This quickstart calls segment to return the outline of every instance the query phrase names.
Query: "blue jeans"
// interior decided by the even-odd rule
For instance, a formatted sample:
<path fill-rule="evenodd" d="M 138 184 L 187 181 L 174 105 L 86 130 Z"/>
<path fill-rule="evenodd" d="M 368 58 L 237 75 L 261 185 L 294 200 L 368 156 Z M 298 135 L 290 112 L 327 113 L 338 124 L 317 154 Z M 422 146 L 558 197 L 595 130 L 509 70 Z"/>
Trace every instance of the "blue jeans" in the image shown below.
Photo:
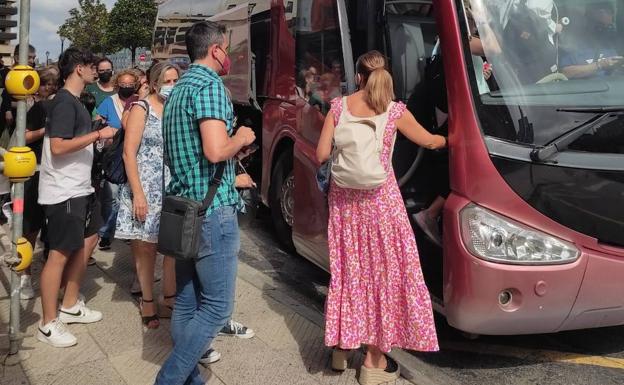
<path fill-rule="evenodd" d="M 176 260 L 176 272 L 177 294 L 171 322 L 171 331 L 174 344 L 173 350 L 163 365 L 156 379 L 155 385 L 195 385 L 204 384 L 198 368 L 199 360 L 209 347 L 219 331 L 230 318 L 233 310 L 238 258 L 240 239 L 236 209 L 232 205 L 215 209 L 203 222 L 199 254 L 197 259 L 188 261 Z"/>
<path fill-rule="evenodd" d="M 118 195 L 119 191 L 119 186 L 115 184 L 105 181 L 100 195 L 102 210 L 102 217 L 104 224 L 100 229 L 98 233 L 101 238 L 106 238 L 110 240 L 114 238 L 116 227 L 117 216 L 119 209 Z"/>

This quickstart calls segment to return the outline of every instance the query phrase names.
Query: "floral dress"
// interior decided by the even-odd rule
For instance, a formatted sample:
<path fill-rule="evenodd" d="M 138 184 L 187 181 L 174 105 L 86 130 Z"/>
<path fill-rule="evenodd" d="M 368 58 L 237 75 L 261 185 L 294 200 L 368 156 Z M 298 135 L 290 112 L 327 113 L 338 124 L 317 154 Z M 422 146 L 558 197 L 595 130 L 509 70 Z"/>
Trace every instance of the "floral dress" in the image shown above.
<path fill-rule="evenodd" d="M 152 243 L 157 243 L 161 208 L 163 197 L 163 163 L 164 155 L 162 129 L 162 122 L 150 106 L 137 156 L 137 162 L 140 181 L 148 204 L 148 212 L 144 223 L 133 218 L 132 190 L 128 182 L 121 186 L 119 194 L 119 210 L 115 237 L 121 239 L 140 240 Z M 169 183 L 170 177 L 169 170 L 165 167 L 165 186 Z"/>
<path fill-rule="evenodd" d="M 361 190 L 341 188 L 334 183 L 329 184 L 329 215 L 328 234 L 331 278 L 326 305 L 326 321 L 325 342 L 327 346 L 334 346 L 344 349 L 355 349 L 364 344 L 377 346 L 386 353 L 394 347 L 422 351 L 438 351 L 438 345 L 430 299 L 421 270 L 415 238 L 391 164 L 391 150 L 396 129 L 396 120 L 401 117 L 406 108 L 404 103 L 395 103 L 390 112 L 384 136 L 384 145 L 381 157 L 382 163 L 389 172 L 388 180 L 380 187 L 370 190 Z M 337 125 L 343 108 L 341 98 L 332 100 L 331 107 Z"/>

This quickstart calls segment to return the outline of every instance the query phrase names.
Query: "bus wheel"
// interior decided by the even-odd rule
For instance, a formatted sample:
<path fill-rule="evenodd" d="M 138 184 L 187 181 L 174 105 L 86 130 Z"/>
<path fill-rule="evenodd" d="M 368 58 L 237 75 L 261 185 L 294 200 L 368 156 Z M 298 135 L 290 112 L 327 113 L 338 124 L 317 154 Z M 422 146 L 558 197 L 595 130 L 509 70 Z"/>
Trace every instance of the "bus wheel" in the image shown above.
<path fill-rule="evenodd" d="M 294 222 L 294 186 L 293 157 L 291 151 L 285 151 L 278 157 L 271 179 L 271 185 L 269 201 L 271 214 L 276 231 L 278 239 L 284 248 L 288 251 L 294 251 L 294 246 L 292 238 L 292 226 Z"/>

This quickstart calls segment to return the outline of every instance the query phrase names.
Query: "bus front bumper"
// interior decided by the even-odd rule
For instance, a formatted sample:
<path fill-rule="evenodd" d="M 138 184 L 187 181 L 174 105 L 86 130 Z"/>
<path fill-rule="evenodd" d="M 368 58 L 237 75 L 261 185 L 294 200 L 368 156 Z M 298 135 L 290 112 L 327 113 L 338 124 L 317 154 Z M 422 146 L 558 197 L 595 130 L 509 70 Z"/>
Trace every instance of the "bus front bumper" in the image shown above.
<path fill-rule="evenodd" d="M 448 323 L 455 328 L 470 333 L 486 335 L 508 335 L 549 333 L 567 330 L 611 326 L 624 324 L 624 259 L 587 249 L 581 249 L 581 256 L 573 263 L 545 266 L 523 266 L 494 263 L 473 256 L 465 247 L 461 235 L 459 211 L 470 202 L 457 196 L 450 196 L 445 208 L 444 259 L 444 310 Z"/>

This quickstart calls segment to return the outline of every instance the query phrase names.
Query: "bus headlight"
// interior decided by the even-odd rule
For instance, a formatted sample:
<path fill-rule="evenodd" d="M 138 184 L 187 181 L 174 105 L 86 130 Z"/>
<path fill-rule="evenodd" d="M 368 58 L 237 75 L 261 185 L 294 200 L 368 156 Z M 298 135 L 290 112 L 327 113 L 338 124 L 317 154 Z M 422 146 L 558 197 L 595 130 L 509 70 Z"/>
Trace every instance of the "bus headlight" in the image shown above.
<path fill-rule="evenodd" d="M 571 263 L 579 257 L 580 252 L 574 245 L 517 222 L 474 204 L 468 204 L 460 213 L 463 242 L 471 253 L 477 257 L 493 262 L 511 264 L 538 265 Z"/>

